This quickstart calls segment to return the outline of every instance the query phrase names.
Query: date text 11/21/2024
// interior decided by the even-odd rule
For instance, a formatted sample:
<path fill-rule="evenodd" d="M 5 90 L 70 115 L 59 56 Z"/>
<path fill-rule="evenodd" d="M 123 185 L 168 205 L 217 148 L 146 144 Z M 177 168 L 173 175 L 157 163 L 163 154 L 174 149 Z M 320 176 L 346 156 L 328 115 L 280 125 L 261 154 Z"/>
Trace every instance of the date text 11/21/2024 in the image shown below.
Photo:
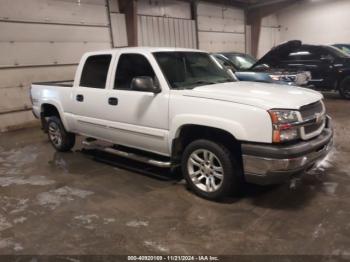
<path fill-rule="evenodd" d="M 129 261 L 182 261 L 180 262 L 185 261 L 191 262 L 194 261 L 220 261 L 220 258 L 216 256 L 199 255 L 197 256 L 163 256 L 159 255 L 161 256 L 128 256 L 127 259 Z"/>

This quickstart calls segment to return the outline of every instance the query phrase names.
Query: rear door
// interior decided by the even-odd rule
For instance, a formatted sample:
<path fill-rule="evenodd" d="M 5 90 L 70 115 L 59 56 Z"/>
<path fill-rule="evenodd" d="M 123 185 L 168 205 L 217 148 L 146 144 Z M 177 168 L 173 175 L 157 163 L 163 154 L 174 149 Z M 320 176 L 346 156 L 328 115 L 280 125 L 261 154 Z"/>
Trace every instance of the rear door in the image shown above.
<path fill-rule="evenodd" d="M 106 138 L 105 132 L 106 124 L 101 122 L 105 117 L 106 104 L 108 103 L 109 94 L 106 88 L 111 64 L 112 64 L 112 54 L 102 54 L 98 55 L 94 55 L 87 57 L 83 67 L 80 79 L 80 83 L 74 88 L 73 97 L 74 104 L 73 109 L 73 113 L 76 120 L 76 132 L 85 135 L 97 138 L 104 139 Z"/>

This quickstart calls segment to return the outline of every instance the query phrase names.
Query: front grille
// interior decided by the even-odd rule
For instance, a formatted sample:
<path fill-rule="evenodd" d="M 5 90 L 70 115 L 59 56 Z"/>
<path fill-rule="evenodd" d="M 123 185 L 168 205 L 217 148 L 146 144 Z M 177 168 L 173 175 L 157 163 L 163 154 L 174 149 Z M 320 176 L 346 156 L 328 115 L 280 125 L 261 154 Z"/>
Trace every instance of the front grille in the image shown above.
<path fill-rule="evenodd" d="M 324 114 L 324 110 L 323 103 L 320 101 L 301 107 L 300 111 L 302 118 L 302 120 L 306 120 L 313 119 L 320 115 Z M 324 126 L 325 120 L 324 120 L 317 123 L 303 127 L 305 135 L 308 136 L 304 138 L 314 137 L 313 136 L 313 134 L 317 135 L 321 128 Z"/>
<path fill-rule="evenodd" d="M 321 128 L 324 123 L 324 121 L 319 122 L 321 123 L 312 124 L 314 125 L 305 126 L 304 129 L 306 134 L 309 134 L 317 131 Z"/>
<path fill-rule="evenodd" d="M 305 120 L 309 119 L 314 118 L 316 114 L 322 114 L 323 112 L 323 105 L 321 101 L 319 101 L 308 105 L 306 105 L 300 108 L 300 112 L 303 120 Z"/>

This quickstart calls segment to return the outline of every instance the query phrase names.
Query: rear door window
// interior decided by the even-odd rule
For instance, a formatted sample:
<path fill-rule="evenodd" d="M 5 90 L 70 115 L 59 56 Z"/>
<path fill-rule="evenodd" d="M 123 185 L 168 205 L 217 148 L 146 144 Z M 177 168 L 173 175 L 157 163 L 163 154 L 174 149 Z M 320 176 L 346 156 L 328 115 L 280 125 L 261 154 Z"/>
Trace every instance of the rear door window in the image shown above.
<path fill-rule="evenodd" d="M 94 55 L 96 56 L 92 56 L 88 57 L 83 68 L 80 82 L 80 86 L 91 88 L 105 89 L 106 83 L 109 68 L 112 56 L 110 55 Z"/>
<path fill-rule="evenodd" d="M 288 56 L 287 60 L 290 61 L 305 61 L 318 60 L 320 57 L 318 53 L 319 52 L 317 52 L 311 48 L 304 48 L 294 52 L 290 53 Z"/>

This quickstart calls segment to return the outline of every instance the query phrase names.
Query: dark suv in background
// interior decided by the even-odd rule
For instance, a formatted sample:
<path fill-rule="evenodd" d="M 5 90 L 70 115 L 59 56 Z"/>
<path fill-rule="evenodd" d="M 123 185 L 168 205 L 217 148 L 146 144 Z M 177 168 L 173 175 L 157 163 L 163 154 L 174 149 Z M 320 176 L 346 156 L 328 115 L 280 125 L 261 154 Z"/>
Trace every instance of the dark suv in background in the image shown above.
<path fill-rule="evenodd" d="M 311 76 L 309 72 L 302 70 L 293 70 L 278 68 L 274 68 L 270 67 L 268 62 L 268 58 L 274 56 L 276 51 L 280 50 L 275 48 L 270 51 L 262 58 L 258 60 L 251 56 L 247 54 L 235 52 L 226 52 L 214 53 L 213 56 L 224 66 L 229 69 L 233 71 L 240 80 L 247 81 L 252 81 L 250 80 L 261 82 L 269 82 L 307 87 Z"/>
<path fill-rule="evenodd" d="M 224 57 L 232 62 L 245 59 L 245 62 L 237 66 L 238 71 L 267 72 L 272 78 L 286 81 L 290 78 L 296 78 L 297 74 L 303 72 L 310 72 L 311 76 L 307 85 L 319 91 L 338 91 L 343 98 L 350 99 L 350 56 L 338 49 L 339 47 L 323 45 L 307 45 L 298 40 L 294 40 L 282 44 L 273 48 L 259 60 L 254 63 L 254 58 L 244 55 L 236 53 L 219 53 L 214 55 L 219 58 Z"/>
<path fill-rule="evenodd" d="M 336 48 L 332 46 L 320 45 L 314 45 L 302 44 L 302 41 L 294 40 L 289 42 L 282 44 L 284 48 L 280 48 L 279 52 L 275 52 L 275 55 L 269 57 L 264 61 L 271 68 L 280 68 L 294 71 L 310 71 L 312 79 L 308 82 L 313 86 L 314 89 L 321 91 L 338 91 L 343 98 L 350 99 L 350 56 Z"/>

